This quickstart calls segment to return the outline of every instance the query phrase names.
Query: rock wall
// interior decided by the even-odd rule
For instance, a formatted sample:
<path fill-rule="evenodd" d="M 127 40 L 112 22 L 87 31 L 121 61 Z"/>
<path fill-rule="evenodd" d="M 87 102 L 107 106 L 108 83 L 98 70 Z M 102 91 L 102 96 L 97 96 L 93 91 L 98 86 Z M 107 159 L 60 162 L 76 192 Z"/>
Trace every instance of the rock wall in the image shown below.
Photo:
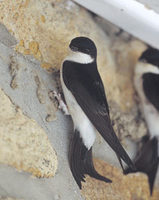
<path fill-rule="evenodd" d="M 1 163 L 9 165 L 15 167 L 19 170 L 27 171 L 32 173 L 34 175 L 40 177 L 47 177 L 54 176 L 57 168 L 57 158 L 56 153 L 53 149 L 48 139 L 46 134 L 42 128 L 38 125 L 36 121 L 32 120 L 23 114 L 19 107 L 14 105 L 0 88 L 0 97 L 1 101 L 0 114 L 0 131 L 1 135 L 0 146 L 1 146 L 0 153 L 0 159 Z"/>
<path fill-rule="evenodd" d="M 141 53 L 146 47 L 142 42 L 123 34 L 118 35 L 119 29 L 97 17 L 92 16 L 89 12 L 69 0 L 48 0 L 44 1 L 40 0 L 18 0 L 12 1 L 6 0 L 0 2 L 0 96 L 1 100 L 0 109 L 0 195 L 4 198 L 11 197 L 21 199 L 45 200 L 104 199 L 114 200 L 121 199 L 149 199 L 149 193 L 146 176 L 140 174 L 136 176 L 123 176 L 117 167 L 119 166 L 117 158 L 99 135 L 93 148 L 95 156 L 107 162 L 95 160 L 97 169 L 107 176 L 113 179 L 114 183 L 109 185 L 88 177 L 81 193 L 78 188 L 71 174 L 68 163 L 68 151 L 70 138 L 72 131 L 72 122 L 70 117 L 65 116 L 57 109 L 57 105 L 52 95 L 52 91 L 60 88 L 58 72 L 62 61 L 68 52 L 68 45 L 71 39 L 77 36 L 87 36 L 93 39 L 97 45 L 98 53 L 98 68 L 103 80 L 106 90 L 112 119 L 116 132 L 122 143 L 131 156 L 135 154 L 136 143 L 146 132 L 146 127 L 141 115 L 136 104 L 135 93 L 133 86 L 133 69 L 136 62 Z M 157 188 L 152 199 L 157 199 Z M 130 183 L 132 188 L 123 186 Z M 140 186 L 136 183 L 142 183 Z M 109 165 L 112 164 L 116 167 Z"/>

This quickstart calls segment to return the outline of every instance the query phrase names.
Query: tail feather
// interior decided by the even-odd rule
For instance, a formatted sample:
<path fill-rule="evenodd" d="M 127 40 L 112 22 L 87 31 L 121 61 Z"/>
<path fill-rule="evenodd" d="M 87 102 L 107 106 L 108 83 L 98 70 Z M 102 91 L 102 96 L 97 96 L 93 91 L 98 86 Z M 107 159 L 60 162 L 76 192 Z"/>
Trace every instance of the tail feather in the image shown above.
<path fill-rule="evenodd" d="M 113 150 L 116 154 L 121 166 L 123 170 L 124 173 L 124 167 L 123 169 L 122 161 L 124 161 L 127 165 L 129 167 L 133 170 L 135 170 L 136 169 L 134 164 L 125 150 L 121 144 L 112 126 L 109 126 L 106 131 L 105 128 L 106 130 L 106 128 L 101 126 L 100 128 L 99 126 L 97 130 L 102 133 L 105 133 L 106 132 L 106 134 L 102 134 L 102 135 L 105 140 Z"/>
<path fill-rule="evenodd" d="M 107 182 L 112 182 L 111 180 L 99 174 L 95 169 L 93 164 L 92 153 L 92 147 L 86 154 L 84 166 L 84 170 L 85 174 L 87 174 L 94 178 Z"/>
<path fill-rule="evenodd" d="M 142 172 L 146 174 L 147 174 L 149 183 L 150 190 L 150 194 L 152 195 L 153 189 L 154 184 L 157 171 L 159 163 L 158 146 L 158 141 L 156 137 L 152 138 L 154 139 L 148 139 L 150 140 L 146 141 L 145 142 L 140 150 L 140 152 L 138 152 L 136 158 L 134 159 L 135 167 L 136 165 L 136 170 L 132 170 L 131 168 L 127 168 L 124 173 L 126 174 L 136 172 Z"/>
<path fill-rule="evenodd" d="M 122 162 L 123 161 L 126 163 L 129 168 L 131 168 L 131 170 L 136 170 L 136 168 L 134 164 L 125 150 L 121 144 L 114 131 L 115 130 L 112 130 L 112 134 L 114 141 L 116 145 L 112 146 L 111 146 L 113 150 L 114 150 L 116 154 L 120 164 L 123 170 L 124 173 L 124 168 Z"/>
<path fill-rule="evenodd" d="M 85 174 L 87 174 L 92 177 L 98 179 L 102 181 L 108 182 L 112 182 L 111 180 L 99 174 L 95 169 L 93 164 L 92 155 L 92 148 L 89 149 L 89 151 L 83 143 L 81 137 L 80 139 L 80 134 L 76 129 L 75 132 L 73 135 L 72 141 L 70 146 L 70 150 L 69 157 L 70 168 L 75 179 L 80 189 L 82 188 L 81 181 L 85 182 Z"/>

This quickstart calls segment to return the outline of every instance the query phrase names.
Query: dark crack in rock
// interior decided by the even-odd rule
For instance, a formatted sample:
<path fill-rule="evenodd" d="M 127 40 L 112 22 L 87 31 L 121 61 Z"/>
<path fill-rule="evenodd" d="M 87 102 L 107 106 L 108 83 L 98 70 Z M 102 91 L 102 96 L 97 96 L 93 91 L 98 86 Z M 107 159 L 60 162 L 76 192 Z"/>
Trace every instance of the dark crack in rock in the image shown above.
<path fill-rule="evenodd" d="M 18 79 L 20 67 L 15 58 L 16 57 L 11 56 L 10 59 L 11 63 L 10 61 L 9 69 L 10 73 L 12 79 L 11 80 L 10 85 L 12 89 L 16 89 L 18 86 Z"/>

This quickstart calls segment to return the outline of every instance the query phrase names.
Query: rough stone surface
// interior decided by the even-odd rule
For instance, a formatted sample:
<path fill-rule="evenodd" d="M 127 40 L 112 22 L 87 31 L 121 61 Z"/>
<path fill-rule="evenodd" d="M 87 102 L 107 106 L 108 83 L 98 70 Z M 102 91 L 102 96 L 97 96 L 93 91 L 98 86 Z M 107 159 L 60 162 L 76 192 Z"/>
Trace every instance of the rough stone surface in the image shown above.
<path fill-rule="evenodd" d="M 36 121 L 32 120 L 25 116 L 19 108 L 12 104 L 10 100 L 0 88 L 0 100 L 1 98 L 0 114 L 0 163 L 7 164 L 15 167 L 19 170 L 22 170 L 30 172 L 34 175 L 40 177 L 47 177 L 54 176 L 57 168 L 57 158 L 56 154 L 47 138 L 46 134 L 42 128 L 38 125 Z"/>
<path fill-rule="evenodd" d="M 4 197 L 13 197 L 27 200 L 31 199 L 36 200 L 41 200 L 45 199 L 50 200 L 55 199 L 59 199 L 73 200 L 77 198 L 82 199 L 77 186 L 70 171 L 68 163 L 68 144 L 72 125 L 69 117 L 65 117 L 60 113 L 57 112 L 55 117 L 56 108 L 50 93 L 54 90 L 56 85 L 54 81 L 55 77 L 40 67 L 40 63 L 38 62 L 30 56 L 23 56 L 17 53 L 12 49 L 0 43 L 0 87 L 11 100 L 11 111 L 9 111 L 12 116 L 11 120 L 15 124 L 8 123 L 6 127 L 2 126 L 6 131 L 1 133 L 4 138 L 0 138 L 0 142 L 3 142 L 3 146 L 0 150 L 4 154 L 0 154 L 3 159 L 0 166 L 0 195 Z M 57 164 L 57 157 L 58 159 L 58 168 L 54 177 L 53 178 L 41 179 L 32 176 L 28 173 L 23 173 L 24 169 L 28 172 L 36 172 L 35 175 L 48 177 L 48 172 L 53 174 Z M 2 113 L 7 107 L 0 107 L 2 109 L 1 118 L 9 120 L 9 114 Z M 12 87 L 11 83 L 14 77 L 14 72 L 16 76 L 16 87 Z M 55 120 L 48 121 L 46 117 L 51 116 Z M 52 147 L 55 149 L 57 156 L 52 152 L 50 154 Z M 11 164 L 17 168 L 9 167 L 3 164 Z M 15 107 L 18 107 L 22 112 L 16 112 Z M 3 156 L 12 156 L 11 160 Z M 33 167 L 40 167 L 39 171 L 34 169 Z M 19 132 L 18 127 L 20 127 L 23 132 Z M 13 131 L 9 133 L 11 127 L 13 127 Z M 28 168 L 27 162 L 32 168 Z M 6 123 L 4 119 L 2 124 Z M 43 164 L 43 158 L 46 159 Z M 53 165 L 51 166 L 48 161 Z M 18 168 L 21 172 L 17 171 Z M 13 116 L 14 113 L 17 116 Z M 36 133 L 33 135 L 30 133 Z M 48 143 L 47 135 L 49 139 Z M 23 162 L 25 158 L 25 164 Z M 49 164 L 49 166 L 44 165 Z"/>
<path fill-rule="evenodd" d="M 45 0 L 47 1 L 39 0 L 28 0 L 24 1 L 20 0 L 11 1 L 8 0 L 0 2 L 0 20 L 16 38 L 18 42 L 16 49 L 20 52 L 24 54 L 29 54 L 33 55 L 40 60 L 43 67 L 47 68 L 51 66 L 59 69 L 62 61 L 66 55 L 68 51 L 68 45 L 71 39 L 77 36 L 85 35 L 91 37 L 96 43 L 99 48 L 99 54 L 98 59 L 101 67 L 104 63 L 109 63 L 109 51 L 107 51 L 108 47 L 109 40 L 101 39 L 106 37 L 102 30 L 99 29 L 96 23 L 92 19 L 89 13 L 84 9 L 69 0 Z"/>
<path fill-rule="evenodd" d="M 111 166 L 104 162 L 97 159 L 94 160 L 96 168 L 102 175 L 103 175 L 109 178 L 113 181 L 111 184 L 105 183 L 94 179 L 87 176 L 86 182 L 81 186 L 83 186 L 82 193 L 86 200 L 98 200 L 96 199 L 105 200 L 151 200 L 158 200 L 159 193 L 159 189 L 155 188 L 153 194 L 154 195 L 150 198 L 148 182 L 147 181 L 147 176 L 143 174 L 140 173 L 132 174 L 126 176 L 122 174 L 120 170 L 116 168 Z"/>
<path fill-rule="evenodd" d="M 56 74 L 52 75 L 41 68 L 40 65 L 48 71 L 53 68 L 59 69 L 62 61 L 68 52 L 68 45 L 71 39 L 77 36 L 88 36 L 94 40 L 98 49 L 98 67 L 100 72 L 106 89 L 112 121 L 117 134 L 131 156 L 135 154 L 136 145 L 133 141 L 139 140 L 142 136 L 146 134 L 146 130 L 144 122 L 136 104 L 135 93 L 133 86 L 133 68 L 142 51 L 146 48 L 144 44 L 124 33 L 121 34 L 119 29 L 106 22 L 106 26 L 99 23 L 89 12 L 68 0 L 25 0 L 27 1 L 18 0 L 12 1 L 6 0 L 0 2 L 0 22 L 4 24 L 6 28 L 0 24 L 0 87 L 11 100 L 13 104 L 18 106 L 24 115 L 35 120 L 44 130 L 47 134 L 50 142 L 56 151 L 58 158 L 58 168 L 54 178 L 42 179 L 33 178 L 27 173 L 23 172 L 19 173 L 14 168 L 4 165 L 0 165 L 0 194 L 4 197 L 13 197 L 21 199 L 46 200 L 58 199 L 67 200 L 82 199 L 77 186 L 70 171 L 68 163 L 68 149 L 70 134 L 72 131 L 72 124 L 70 118 L 63 115 L 57 111 L 56 105 L 52 96 L 52 91 L 58 87 L 55 79 L 60 80 Z M 103 199 L 107 198 L 109 200 L 126 198 L 135 200 L 147 198 L 148 192 L 147 181 L 146 176 L 139 175 L 139 179 L 142 179 L 141 188 L 138 184 L 138 179 L 124 178 L 116 168 L 113 168 L 107 164 L 99 161 L 96 166 L 100 172 L 100 166 L 104 171 L 105 175 L 115 180 L 112 186 L 103 183 L 90 178 L 88 178 L 83 190 L 86 199 Z M 97 140 L 93 150 L 96 157 L 101 158 L 114 165 L 119 166 L 116 156 L 100 136 L 97 136 Z M 131 194 L 129 189 L 122 185 L 130 183 L 133 189 L 137 183 L 140 189 L 136 194 L 135 188 Z M 11 47 L 24 55 L 17 54 Z M 141 197 L 141 191 L 143 191 L 143 197 Z M 12 35 L 7 32 L 6 27 Z M 120 181 L 125 184 L 120 185 Z M 103 31 L 97 24 L 101 26 Z"/>

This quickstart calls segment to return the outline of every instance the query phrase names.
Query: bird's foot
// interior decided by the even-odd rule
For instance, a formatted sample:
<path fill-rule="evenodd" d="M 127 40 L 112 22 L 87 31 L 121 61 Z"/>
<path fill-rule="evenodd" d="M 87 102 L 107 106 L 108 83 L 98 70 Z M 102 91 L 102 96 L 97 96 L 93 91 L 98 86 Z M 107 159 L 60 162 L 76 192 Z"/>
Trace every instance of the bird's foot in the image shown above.
<path fill-rule="evenodd" d="M 64 102 L 62 98 L 60 93 L 58 93 L 55 91 L 53 91 L 53 94 L 55 98 L 58 102 L 58 108 L 63 111 L 64 115 L 70 115 L 69 111 L 68 110 L 67 106 Z"/>

